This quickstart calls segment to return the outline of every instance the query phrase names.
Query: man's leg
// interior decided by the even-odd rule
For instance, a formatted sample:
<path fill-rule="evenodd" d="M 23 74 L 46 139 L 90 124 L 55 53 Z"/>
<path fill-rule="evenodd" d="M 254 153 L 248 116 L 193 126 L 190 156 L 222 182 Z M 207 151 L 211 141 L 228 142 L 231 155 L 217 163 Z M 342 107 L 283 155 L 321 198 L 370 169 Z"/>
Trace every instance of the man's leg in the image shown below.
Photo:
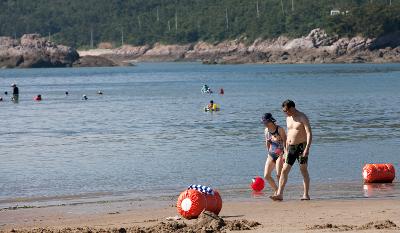
<path fill-rule="evenodd" d="M 264 177 L 268 182 L 271 187 L 274 191 L 274 194 L 276 194 L 278 187 L 275 182 L 271 175 L 274 168 L 275 164 L 274 160 L 268 154 L 267 160 L 265 166 Z"/>
<path fill-rule="evenodd" d="M 304 191 L 303 198 L 301 200 L 310 200 L 309 193 L 310 180 L 307 165 L 307 163 L 303 163 L 305 164 L 300 164 L 300 170 L 303 177 L 303 181 Z"/>
<path fill-rule="evenodd" d="M 289 164 L 285 163 L 282 170 L 281 175 L 279 182 L 279 187 L 277 193 L 277 195 L 271 197 L 271 199 L 276 200 L 283 200 L 283 192 L 288 179 L 288 176 L 292 166 Z"/>

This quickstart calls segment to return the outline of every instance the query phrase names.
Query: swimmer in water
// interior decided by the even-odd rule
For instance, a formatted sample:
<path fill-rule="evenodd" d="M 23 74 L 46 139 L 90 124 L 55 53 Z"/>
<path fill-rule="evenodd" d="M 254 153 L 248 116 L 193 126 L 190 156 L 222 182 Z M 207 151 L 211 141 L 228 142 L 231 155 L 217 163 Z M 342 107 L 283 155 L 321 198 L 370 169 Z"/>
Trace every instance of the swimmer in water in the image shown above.
<path fill-rule="evenodd" d="M 11 86 L 12 88 L 13 86 L 13 95 L 11 99 L 16 103 L 18 102 L 19 98 L 19 89 L 14 82 Z"/>
<path fill-rule="evenodd" d="M 82 100 L 88 100 L 88 97 L 85 95 L 83 95 L 82 98 Z"/>
<path fill-rule="evenodd" d="M 40 94 L 38 95 L 34 98 L 34 100 L 39 101 L 43 100 L 42 99 L 41 95 Z"/>
<path fill-rule="evenodd" d="M 214 104 L 213 100 L 211 100 L 207 107 L 210 111 L 211 109 L 212 111 Z"/>

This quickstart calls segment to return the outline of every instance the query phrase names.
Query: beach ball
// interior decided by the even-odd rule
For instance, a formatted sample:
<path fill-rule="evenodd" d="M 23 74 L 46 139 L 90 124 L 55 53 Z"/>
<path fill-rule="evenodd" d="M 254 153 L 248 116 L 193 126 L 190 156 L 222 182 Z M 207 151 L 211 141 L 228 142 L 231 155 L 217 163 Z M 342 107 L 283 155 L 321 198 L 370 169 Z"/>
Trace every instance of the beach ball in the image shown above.
<path fill-rule="evenodd" d="M 204 194 L 206 198 L 206 210 L 214 213 L 217 215 L 218 215 L 222 208 L 222 201 L 221 197 L 218 192 L 219 191 L 214 190 L 214 194 Z"/>
<path fill-rule="evenodd" d="M 258 177 L 253 178 L 252 181 L 251 185 L 250 185 L 253 190 L 257 192 L 259 192 L 263 190 L 265 184 L 264 179 L 258 176 Z"/>
<path fill-rule="evenodd" d="M 200 214 L 206 207 L 206 199 L 205 195 L 200 192 L 196 190 L 190 189 L 183 191 L 178 198 L 177 205 L 177 212 L 183 217 L 187 219 L 190 219 L 197 218 Z"/>

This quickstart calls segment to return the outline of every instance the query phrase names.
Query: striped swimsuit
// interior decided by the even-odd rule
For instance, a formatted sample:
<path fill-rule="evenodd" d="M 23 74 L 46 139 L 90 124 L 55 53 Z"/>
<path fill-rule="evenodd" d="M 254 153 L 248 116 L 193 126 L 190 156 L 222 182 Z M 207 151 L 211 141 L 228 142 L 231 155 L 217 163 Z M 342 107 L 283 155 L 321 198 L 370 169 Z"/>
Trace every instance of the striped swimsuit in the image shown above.
<path fill-rule="evenodd" d="M 269 143 L 268 154 L 276 161 L 279 157 L 281 155 L 284 153 L 284 148 L 283 141 L 279 134 L 279 128 L 280 128 L 277 124 L 275 132 L 272 132 L 272 133 L 268 131 L 268 128 L 265 129 L 265 141 Z"/>

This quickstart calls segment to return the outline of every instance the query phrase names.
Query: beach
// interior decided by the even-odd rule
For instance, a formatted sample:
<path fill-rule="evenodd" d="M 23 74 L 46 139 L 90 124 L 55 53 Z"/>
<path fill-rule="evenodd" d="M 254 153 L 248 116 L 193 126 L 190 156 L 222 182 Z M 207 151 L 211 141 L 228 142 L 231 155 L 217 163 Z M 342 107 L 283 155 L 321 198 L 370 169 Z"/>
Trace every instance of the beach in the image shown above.
<path fill-rule="evenodd" d="M 7 94 L 1 104 L 4 121 L 0 121 L 0 140 L 2 168 L 0 172 L 0 228 L 8 233 L 13 229 L 26 229 L 37 232 L 34 227 L 44 227 L 50 232 L 54 229 L 71 228 L 62 232 L 96 232 L 105 229 L 124 232 L 171 232 L 178 229 L 182 232 L 199 232 L 205 223 L 197 220 L 165 221 L 169 217 L 176 218 L 176 203 L 179 193 L 192 184 L 210 186 L 221 194 L 224 204 L 214 232 L 248 228 L 250 232 L 313 232 L 345 230 L 374 232 L 378 227 L 383 232 L 398 232 L 400 186 L 396 179 L 393 184 L 363 185 L 362 169 L 366 163 L 391 163 L 398 171 L 399 161 L 397 153 L 400 143 L 399 99 L 393 97 L 398 96 L 400 64 L 367 65 L 363 64 L 317 65 L 247 65 L 205 66 L 199 63 L 141 63 L 134 67 L 94 68 L 27 69 L 1 70 L 0 84 L 3 93 L 10 90 L 11 83 L 17 83 L 20 90 L 20 103 L 13 103 Z M 283 128 L 286 122 L 280 105 L 286 97 L 295 100 L 297 106 L 309 116 L 314 136 L 309 162 L 311 202 L 301 202 L 302 179 L 298 164 L 293 167 L 285 191 L 285 200 L 281 203 L 272 202 L 268 197 L 272 193 L 270 187 L 265 188 L 262 195 L 253 195 L 249 185 L 253 177 L 263 175 L 266 153 L 261 116 L 270 111 Z M 222 108 L 217 112 L 204 112 L 204 107 L 211 99 Z M 202 93 L 201 88 L 206 83 L 215 94 Z M 32 96 L 42 95 L 42 101 L 33 101 Z M 220 87 L 226 91 L 224 95 L 217 94 Z M 88 100 L 81 100 L 84 94 Z M 288 83 L 296 89 L 288 88 Z"/>
<path fill-rule="evenodd" d="M 400 223 L 400 199 L 358 199 L 336 200 L 313 200 L 309 201 L 291 200 L 280 202 L 274 202 L 266 197 L 239 201 L 225 201 L 220 215 L 224 220 L 231 221 L 237 219 L 244 219 L 262 224 L 245 232 L 320 232 L 343 231 L 372 232 L 398 232 Z M 171 222 L 165 218 L 176 216 L 175 202 L 171 200 L 157 203 L 134 203 L 130 202 L 112 203 L 101 203 L 39 208 L 24 208 L 13 210 L 0 210 L 0 228 L 2 232 L 10 232 L 14 229 L 31 231 L 36 228 L 45 228 L 53 231 L 65 228 L 71 228 L 83 233 L 87 226 L 95 232 L 101 229 L 129 228 L 134 226 L 149 227 L 165 222 Z M 178 222 L 184 222 L 189 225 L 194 224 L 197 220 L 178 220 Z"/>

